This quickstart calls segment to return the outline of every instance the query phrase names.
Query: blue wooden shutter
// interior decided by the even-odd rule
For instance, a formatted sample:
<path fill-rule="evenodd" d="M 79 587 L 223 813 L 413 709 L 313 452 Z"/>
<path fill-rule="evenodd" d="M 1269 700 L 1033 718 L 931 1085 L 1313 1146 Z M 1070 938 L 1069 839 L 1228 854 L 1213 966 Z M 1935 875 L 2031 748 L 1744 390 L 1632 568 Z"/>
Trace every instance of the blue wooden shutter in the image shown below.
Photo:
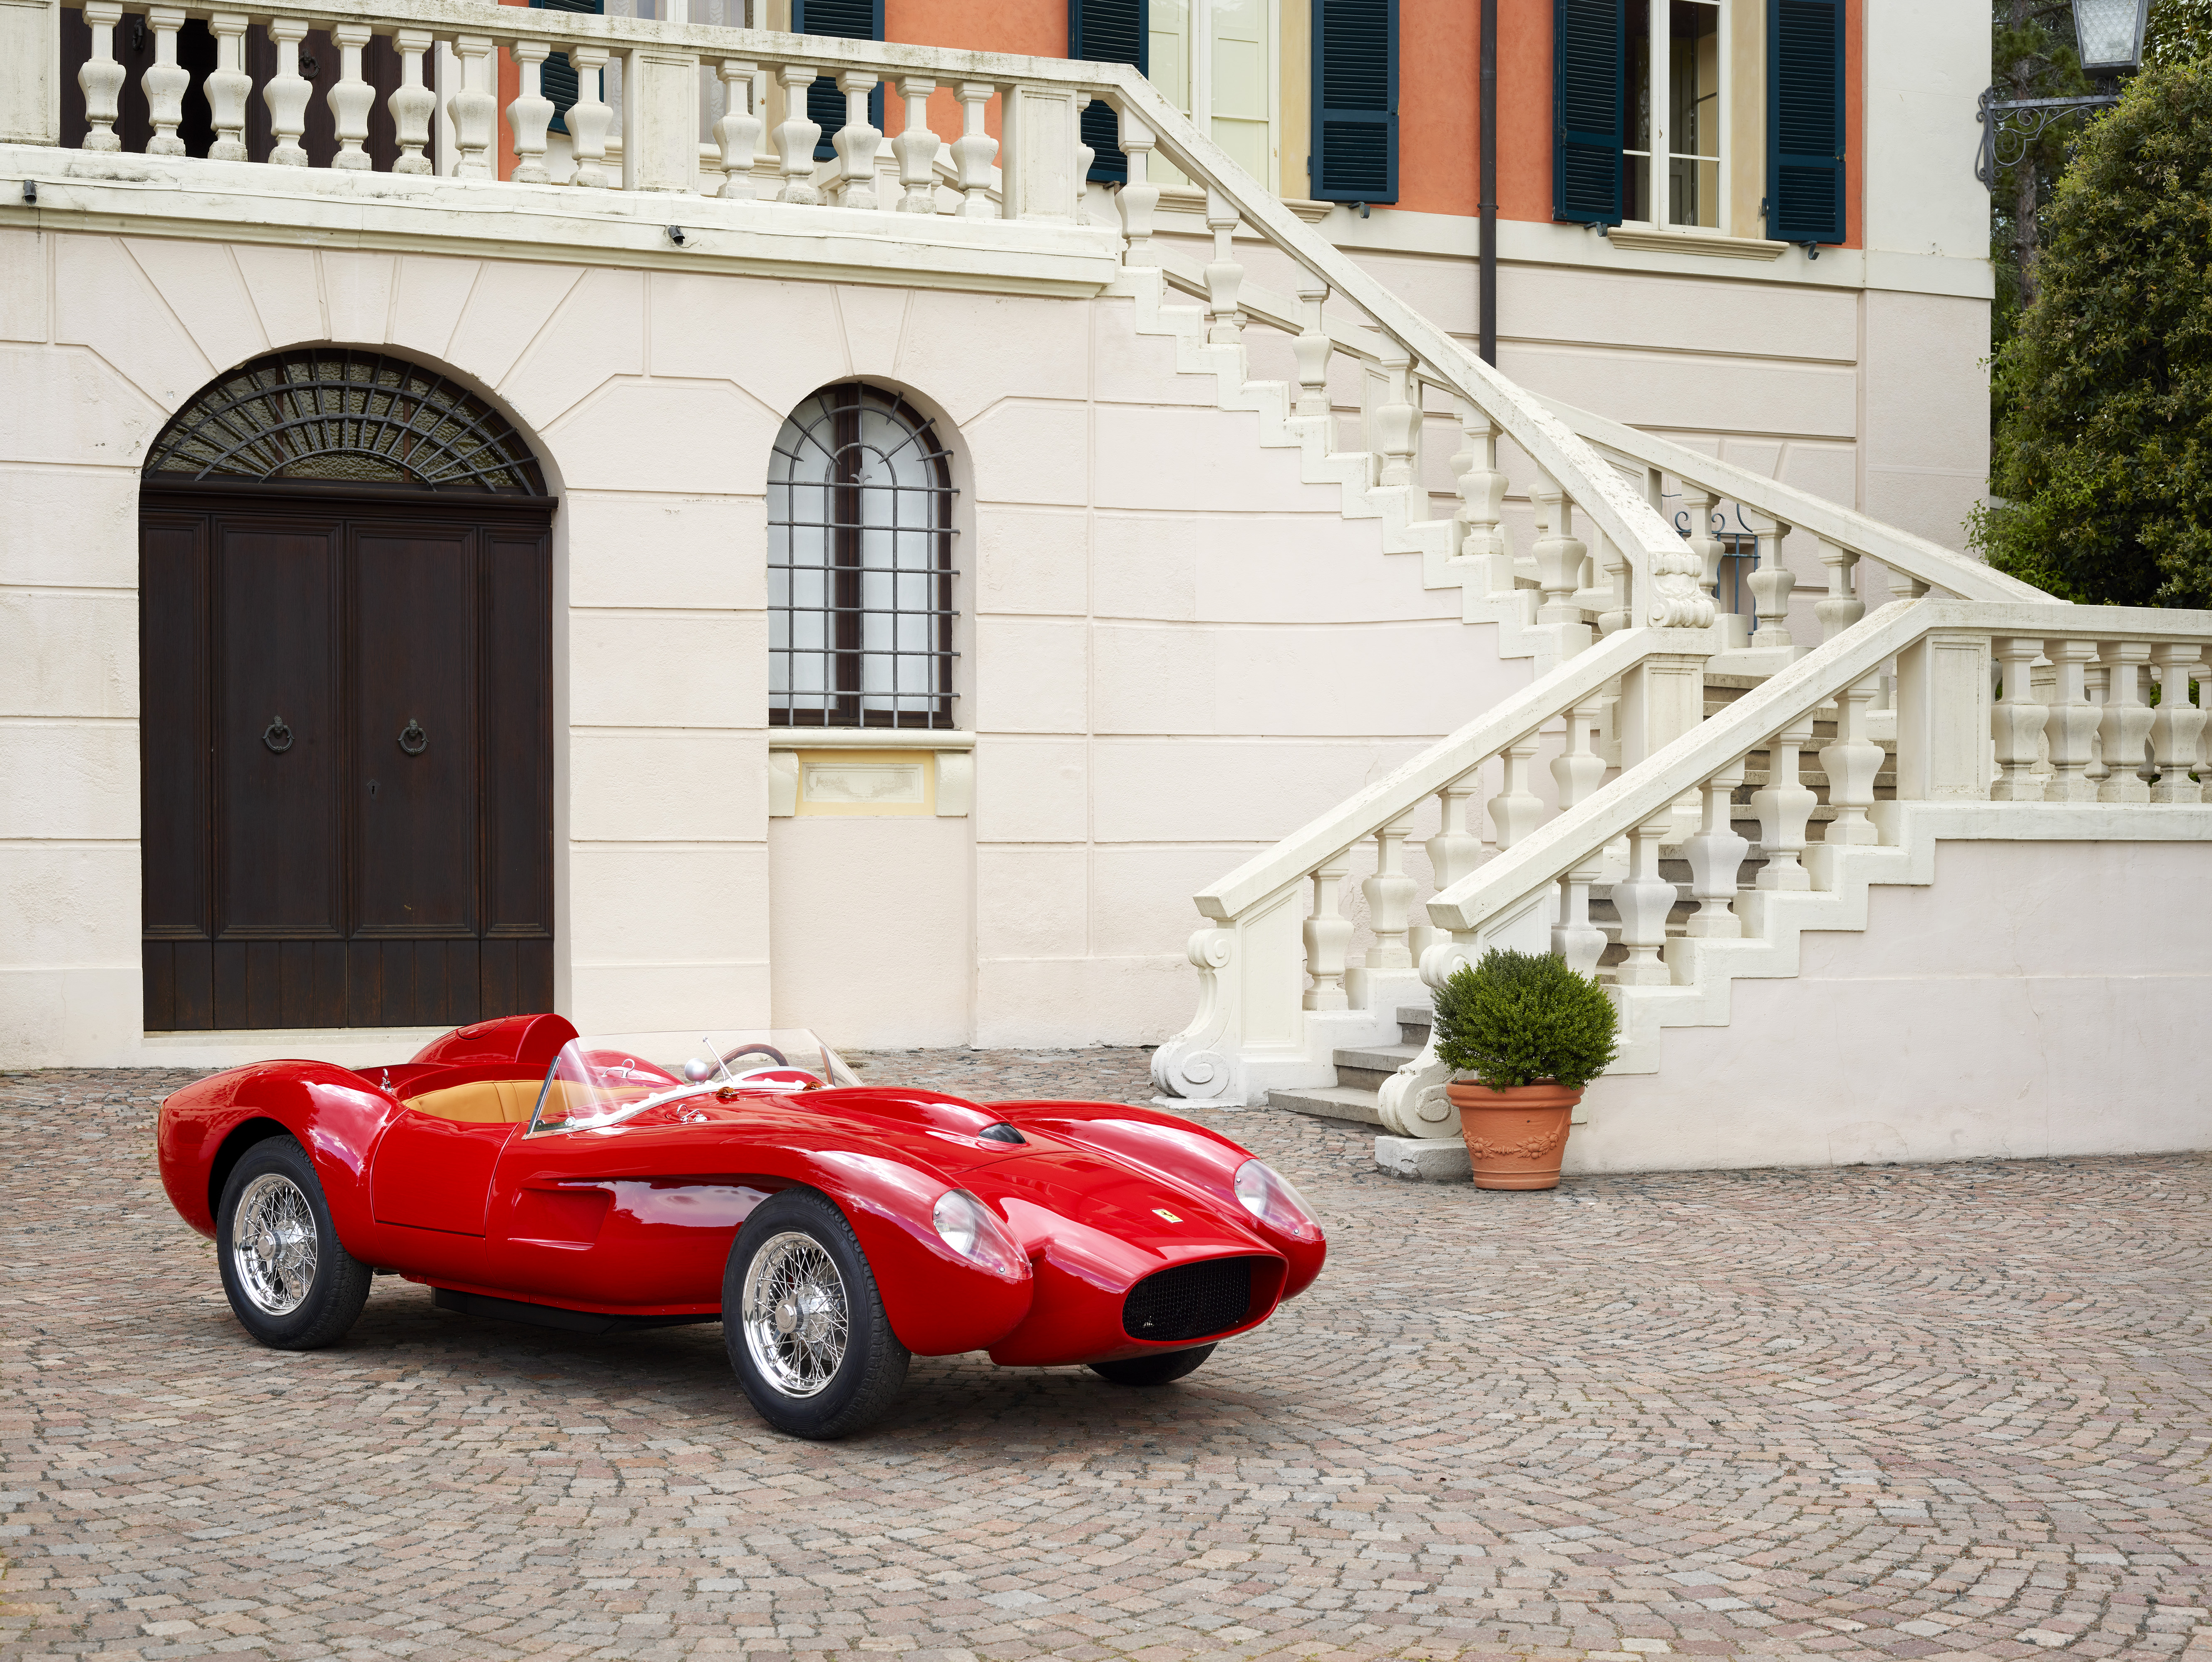
<path fill-rule="evenodd" d="M 541 94 L 553 102 L 556 111 L 550 130 L 566 132 L 565 114 L 576 100 L 579 89 L 578 76 L 565 52 L 550 53 L 540 67 Z M 534 8 L 588 15 L 603 15 L 604 0 L 529 0 Z"/>
<path fill-rule="evenodd" d="M 1149 0 L 1068 0 L 1068 57 L 1072 59 L 1133 65 L 1140 75 L 1148 73 Z M 1094 100 L 1081 114 L 1082 142 L 1095 152 L 1087 178 L 1095 181 L 1127 182 L 1127 159 L 1118 145 L 1118 121 L 1115 111 L 1102 100 Z"/>
<path fill-rule="evenodd" d="M 1555 48 L 1554 219 L 1605 226 L 1621 222 L 1623 146 L 1627 95 L 1625 0 L 1555 0 L 1554 40 Z"/>
<path fill-rule="evenodd" d="M 884 0 L 792 0 L 792 29 L 796 33 L 878 41 L 884 40 Z M 845 124 L 845 97 L 832 78 L 819 76 L 808 88 L 806 115 L 822 129 L 815 154 L 817 161 L 830 159 L 835 154 L 832 138 Z M 884 121 L 883 87 L 879 84 L 870 95 L 868 120 L 880 131 Z"/>
<path fill-rule="evenodd" d="M 1336 202 L 1394 203 L 1397 198 L 1399 0 L 1314 0 L 1312 19 L 1313 119 L 1309 172 L 1312 198 Z"/>
<path fill-rule="evenodd" d="M 1842 243 L 1846 236 L 1845 155 L 1847 147 L 1844 0 L 1768 0 L 1769 54 L 1767 234 L 1771 239 L 1797 243 Z"/>

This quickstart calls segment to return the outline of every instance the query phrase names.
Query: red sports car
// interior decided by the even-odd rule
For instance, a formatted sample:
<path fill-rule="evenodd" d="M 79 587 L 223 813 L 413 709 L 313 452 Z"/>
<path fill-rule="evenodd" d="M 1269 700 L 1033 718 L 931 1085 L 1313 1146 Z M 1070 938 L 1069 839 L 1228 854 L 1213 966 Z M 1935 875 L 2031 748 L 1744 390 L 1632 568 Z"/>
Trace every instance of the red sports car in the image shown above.
<path fill-rule="evenodd" d="M 1018 1101 L 981 1105 L 928 1091 L 866 1086 L 806 1030 L 583 1038 L 559 1015 L 484 1021 L 440 1037 L 407 1063 L 356 1071 L 301 1060 L 258 1064 L 208 1077 L 167 1099 L 158 1123 L 161 1171 L 173 1204 L 214 1240 L 226 1294 L 240 1324 L 264 1345 L 305 1349 L 337 1341 L 359 1316 L 374 1273 L 396 1273 L 433 1288 L 441 1307 L 592 1332 L 721 1320 L 732 1366 L 757 1410 L 779 1430 L 815 1439 L 845 1435 L 878 1415 L 900 1389 L 909 1357 L 985 1350 L 1001 1366 L 1083 1365 L 1120 1385 L 1159 1385 L 1191 1373 L 1222 1339 L 1253 1328 L 1316 1279 L 1326 1255 L 1322 1231 L 1291 1184 L 1243 1148 L 1200 1125 L 1127 1105 Z"/>

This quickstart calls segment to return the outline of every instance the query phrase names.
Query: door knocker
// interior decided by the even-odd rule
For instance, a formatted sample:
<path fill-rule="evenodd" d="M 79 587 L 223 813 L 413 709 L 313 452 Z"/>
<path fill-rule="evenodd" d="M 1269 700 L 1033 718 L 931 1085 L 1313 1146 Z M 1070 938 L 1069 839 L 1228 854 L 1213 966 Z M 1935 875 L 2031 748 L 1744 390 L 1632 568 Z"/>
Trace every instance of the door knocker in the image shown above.
<path fill-rule="evenodd" d="M 271 752 L 281 754 L 291 748 L 295 741 L 293 732 L 286 725 L 280 714 L 275 716 L 263 735 L 264 745 Z"/>
<path fill-rule="evenodd" d="M 398 736 L 398 742 L 402 752 L 411 757 L 420 755 L 427 747 L 427 736 L 416 719 L 411 717 Z"/>

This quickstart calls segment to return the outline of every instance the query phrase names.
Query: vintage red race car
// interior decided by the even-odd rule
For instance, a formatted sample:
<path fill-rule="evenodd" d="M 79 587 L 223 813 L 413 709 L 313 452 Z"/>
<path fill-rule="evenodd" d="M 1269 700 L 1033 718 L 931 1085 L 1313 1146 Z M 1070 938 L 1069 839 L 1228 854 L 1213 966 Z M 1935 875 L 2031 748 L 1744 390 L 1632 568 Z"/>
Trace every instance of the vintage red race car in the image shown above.
<path fill-rule="evenodd" d="M 1188 1374 L 1224 1338 L 1253 1329 L 1316 1278 L 1326 1254 L 1322 1232 L 1295 1189 L 1249 1153 L 1208 1129 L 1141 1107 L 1024 1100 L 983 1105 L 924 1090 L 867 1086 L 806 1030 L 583 1038 L 559 1015 L 484 1021 L 440 1037 L 407 1063 L 357 1070 L 301 1060 L 256 1064 L 205 1078 L 167 1099 L 159 1118 L 159 1162 L 168 1196 L 187 1223 L 215 1239 L 223 1287 L 240 1324 L 264 1345 L 301 1349 L 333 1342 L 351 1327 L 378 1272 L 429 1285 L 441 1307 L 592 1332 L 721 1320 L 732 1366 L 754 1407 L 778 1429 L 815 1439 L 845 1435 L 878 1415 L 901 1388 L 909 1357 L 985 1350 L 1000 1366 L 1085 1366 L 1116 1384 L 1159 1385 Z"/>

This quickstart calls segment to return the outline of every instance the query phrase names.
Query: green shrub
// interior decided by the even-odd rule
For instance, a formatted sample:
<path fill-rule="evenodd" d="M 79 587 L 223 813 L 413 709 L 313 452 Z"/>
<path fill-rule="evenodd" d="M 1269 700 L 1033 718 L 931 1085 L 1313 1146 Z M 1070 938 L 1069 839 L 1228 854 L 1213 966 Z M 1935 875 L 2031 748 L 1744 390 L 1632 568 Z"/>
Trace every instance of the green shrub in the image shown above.
<path fill-rule="evenodd" d="M 1494 1090 L 1548 1081 L 1577 1090 L 1605 1070 L 1616 1056 L 1616 1013 L 1610 997 L 1595 979 L 1577 974 L 1557 957 L 1492 948 L 1477 965 L 1462 965 L 1435 994 L 1436 1051 L 1443 1062 Z"/>
<path fill-rule="evenodd" d="M 2212 605 L 2212 60 L 2147 70 L 2127 87 L 2118 107 L 2084 131 L 2049 212 L 2035 299 L 1997 358 L 1993 393 L 2002 419 L 1995 436 L 1990 507 L 1977 514 L 1970 534 L 1994 566 L 2075 602 L 2198 607 Z"/>

